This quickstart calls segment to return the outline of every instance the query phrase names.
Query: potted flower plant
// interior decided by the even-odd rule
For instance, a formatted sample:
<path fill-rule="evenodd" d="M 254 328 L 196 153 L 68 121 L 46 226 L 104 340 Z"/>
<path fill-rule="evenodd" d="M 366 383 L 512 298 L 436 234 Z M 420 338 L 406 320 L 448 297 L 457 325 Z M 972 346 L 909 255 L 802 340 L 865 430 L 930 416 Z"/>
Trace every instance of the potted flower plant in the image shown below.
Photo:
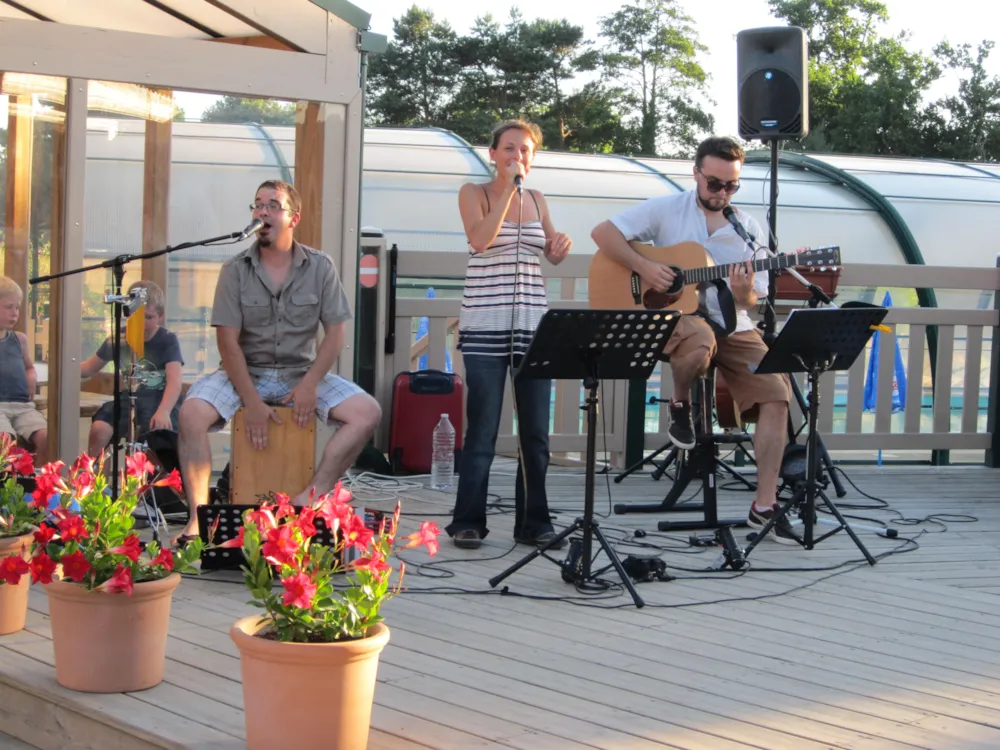
<path fill-rule="evenodd" d="M 44 512 L 26 498 L 24 488 L 17 479 L 18 475 L 29 476 L 34 473 L 33 458 L 28 452 L 16 447 L 13 437 L 5 433 L 0 433 L 0 636 L 23 630 L 26 618 L 30 580 L 28 578 L 32 533 L 38 528 L 44 517 Z"/>
<path fill-rule="evenodd" d="M 127 456 L 118 498 L 111 498 L 102 469 L 103 458 L 96 464 L 88 455 L 81 455 L 64 478 L 64 464 L 59 461 L 44 466 L 36 480 L 36 497 L 44 499 L 57 492 L 61 499 L 51 512 L 51 520 L 35 534 L 30 569 L 33 581 L 42 584 L 49 599 L 49 611 L 58 682 L 68 688 L 90 692 L 129 692 L 149 688 L 162 681 L 172 593 L 180 581 L 180 572 L 197 572 L 192 563 L 201 556 L 201 540 L 195 540 L 179 551 L 161 548 L 155 541 L 144 545 L 133 531 L 133 513 L 141 497 L 154 486 L 181 487 L 178 471 L 150 482 L 154 468 L 143 452 Z"/>
<path fill-rule="evenodd" d="M 241 547 L 246 563 L 243 568 L 246 585 L 263 614 L 246 617 L 234 624 L 230 633 L 240 652 L 248 749 L 284 747 L 364 750 L 367 742 L 379 655 L 390 637 L 380 612 L 382 605 L 399 590 L 405 567 L 401 562 L 395 585 L 390 581 L 394 570 L 389 561 L 394 549 L 426 546 L 431 556 L 437 551 L 439 530 L 434 522 L 422 522 L 419 531 L 397 541 L 396 537 L 400 508 L 373 530 L 351 506 L 351 494 L 339 485 L 306 508 L 292 507 L 286 494 L 245 513 L 238 537 L 219 546 Z M 317 542 L 318 518 L 332 533 L 333 546 Z"/>

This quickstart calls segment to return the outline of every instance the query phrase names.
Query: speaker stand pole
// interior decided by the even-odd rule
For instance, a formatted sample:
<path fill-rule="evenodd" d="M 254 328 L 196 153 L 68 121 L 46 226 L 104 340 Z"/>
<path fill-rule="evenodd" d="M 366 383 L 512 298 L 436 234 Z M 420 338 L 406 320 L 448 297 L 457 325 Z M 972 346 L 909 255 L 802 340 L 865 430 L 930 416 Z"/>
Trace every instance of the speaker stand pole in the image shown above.
<path fill-rule="evenodd" d="M 768 228 L 768 235 L 767 246 L 773 254 L 778 252 L 777 231 L 778 163 L 778 139 L 770 139 L 770 192 L 769 207 L 767 216 Z M 768 300 L 764 310 L 763 331 L 763 337 L 768 347 L 772 346 L 775 336 L 775 305 L 777 281 L 776 279 L 777 273 L 771 273 L 769 277 Z"/>

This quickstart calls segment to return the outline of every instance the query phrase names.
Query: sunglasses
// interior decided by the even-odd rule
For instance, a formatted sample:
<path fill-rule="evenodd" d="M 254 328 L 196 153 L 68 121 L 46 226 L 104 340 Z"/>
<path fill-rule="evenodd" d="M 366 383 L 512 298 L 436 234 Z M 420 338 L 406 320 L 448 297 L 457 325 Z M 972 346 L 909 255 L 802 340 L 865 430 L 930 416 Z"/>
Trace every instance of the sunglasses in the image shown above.
<path fill-rule="evenodd" d="M 731 194 L 736 193 L 741 187 L 739 179 L 729 182 L 724 182 L 716 178 L 705 175 L 699 167 L 698 171 L 706 181 L 706 189 L 711 193 L 725 192 Z"/>

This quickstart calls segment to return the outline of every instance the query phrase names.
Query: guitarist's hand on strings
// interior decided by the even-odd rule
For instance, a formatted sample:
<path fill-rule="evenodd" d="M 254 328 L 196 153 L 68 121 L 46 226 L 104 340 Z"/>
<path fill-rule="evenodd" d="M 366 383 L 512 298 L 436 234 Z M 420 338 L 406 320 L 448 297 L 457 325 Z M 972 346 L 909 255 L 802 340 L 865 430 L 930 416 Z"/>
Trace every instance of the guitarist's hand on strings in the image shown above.
<path fill-rule="evenodd" d="M 730 286 L 736 306 L 742 309 L 748 309 L 756 305 L 757 297 L 754 287 L 754 274 L 751 261 L 745 263 L 733 264 L 730 270 L 729 280 Z"/>
<path fill-rule="evenodd" d="M 666 292 L 673 284 L 677 274 L 669 267 L 665 265 L 651 261 L 646 261 L 638 271 L 641 279 L 646 285 L 659 292 Z"/>

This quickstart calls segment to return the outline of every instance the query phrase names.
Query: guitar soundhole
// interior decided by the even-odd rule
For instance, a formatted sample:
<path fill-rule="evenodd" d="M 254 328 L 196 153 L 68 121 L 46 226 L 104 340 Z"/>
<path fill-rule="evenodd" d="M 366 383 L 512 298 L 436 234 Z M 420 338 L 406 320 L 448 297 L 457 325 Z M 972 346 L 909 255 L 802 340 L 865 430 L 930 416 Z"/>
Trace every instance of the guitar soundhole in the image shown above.
<path fill-rule="evenodd" d="M 677 302 L 681 294 L 673 294 L 666 292 L 660 292 L 650 289 L 643 293 L 643 304 L 646 309 L 663 309 Z"/>

